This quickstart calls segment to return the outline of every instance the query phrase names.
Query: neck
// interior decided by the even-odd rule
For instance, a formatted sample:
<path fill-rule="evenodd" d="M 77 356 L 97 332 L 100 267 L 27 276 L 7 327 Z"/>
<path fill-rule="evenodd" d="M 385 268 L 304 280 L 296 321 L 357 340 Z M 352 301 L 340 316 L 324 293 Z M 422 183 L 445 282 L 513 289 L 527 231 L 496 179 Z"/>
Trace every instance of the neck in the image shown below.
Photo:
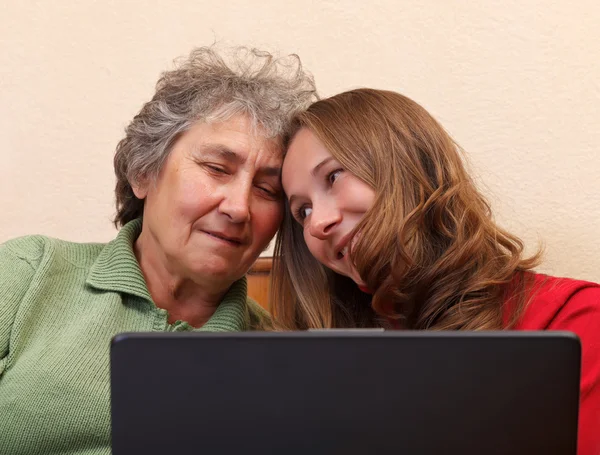
<path fill-rule="evenodd" d="M 200 327 L 206 323 L 214 313 L 228 290 L 230 286 L 208 286 L 203 283 L 199 283 L 190 277 L 185 277 L 169 267 L 169 263 L 159 247 L 153 243 L 151 238 L 142 231 L 134 245 L 134 251 L 147 285 L 149 293 L 157 307 L 164 309 L 168 312 L 168 322 L 172 323 L 178 320 L 184 321 L 194 327 Z"/>

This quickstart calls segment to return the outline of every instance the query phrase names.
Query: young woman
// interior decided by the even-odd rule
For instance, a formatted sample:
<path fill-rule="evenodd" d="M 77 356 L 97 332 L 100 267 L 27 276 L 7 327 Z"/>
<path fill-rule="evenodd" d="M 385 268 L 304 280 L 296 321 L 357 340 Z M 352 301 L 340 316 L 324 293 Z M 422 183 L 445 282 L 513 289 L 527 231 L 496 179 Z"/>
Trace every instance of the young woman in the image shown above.
<path fill-rule="evenodd" d="M 539 253 L 525 258 L 521 241 L 495 224 L 489 206 L 464 168 L 459 148 L 441 126 L 423 107 L 398 93 L 360 88 L 317 102 L 296 118 L 283 166 L 282 179 L 289 206 L 276 245 L 271 302 L 276 324 L 284 329 L 382 326 L 388 328 L 416 330 L 570 330 L 579 336 L 583 346 L 579 454 L 600 454 L 600 435 L 594 434 L 600 427 L 600 286 L 594 283 L 536 274 L 533 269 L 539 263 Z"/>

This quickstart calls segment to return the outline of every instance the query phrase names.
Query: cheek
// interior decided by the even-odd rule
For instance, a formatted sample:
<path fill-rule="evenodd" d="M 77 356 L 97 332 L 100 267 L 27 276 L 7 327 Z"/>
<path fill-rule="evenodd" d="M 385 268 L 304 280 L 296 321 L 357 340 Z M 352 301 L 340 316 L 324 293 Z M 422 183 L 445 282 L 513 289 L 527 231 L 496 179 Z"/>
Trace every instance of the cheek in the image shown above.
<path fill-rule="evenodd" d="M 373 206 L 376 197 L 375 192 L 372 188 L 362 182 L 358 181 L 353 187 L 351 192 L 347 192 L 354 201 L 356 205 L 360 210 L 365 211 L 369 210 Z"/>
<path fill-rule="evenodd" d="M 277 204 L 273 203 L 268 207 L 263 207 L 259 210 L 256 211 L 256 213 L 253 217 L 253 229 L 256 239 L 260 243 L 268 243 L 275 234 L 279 228 L 283 218 L 283 203 Z"/>
<path fill-rule="evenodd" d="M 170 204 L 174 206 L 173 201 L 177 201 L 177 205 L 184 214 L 195 217 L 202 216 L 215 207 L 219 200 L 218 195 L 210 185 L 207 185 L 204 179 L 197 178 L 195 179 L 185 179 L 180 182 L 174 197 L 171 198 Z"/>
<path fill-rule="evenodd" d="M 308 234 L 306 230 L 304 232 L 304 239 L 308 249 L 313 256 L 320 262 L 326 266 L 327 259 L 325 254 L 323 242 Z"/>

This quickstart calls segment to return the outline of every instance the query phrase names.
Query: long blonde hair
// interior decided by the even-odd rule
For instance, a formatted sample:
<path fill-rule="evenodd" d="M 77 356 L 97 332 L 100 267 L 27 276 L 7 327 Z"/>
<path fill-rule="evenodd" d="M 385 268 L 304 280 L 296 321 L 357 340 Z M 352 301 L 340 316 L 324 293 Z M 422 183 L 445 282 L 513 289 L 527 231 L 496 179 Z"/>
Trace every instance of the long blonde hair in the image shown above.
<path fill-rule="evenodd" d="M 468 174 L 461 158 L 461 150 L 437 121 L 419 104 L 395 92 L 370 89 L 356 89 L 317 102 L 295 118 L 295 131 L 306 128 L 313 132 L 344 168 L 372 187 L 376 193 L 375 203 L 355 229 L 361 235 L 349 254 L 361 277 L 374 292 L 372 296 L 362 293 L 352 282 L 321 265 L 310 253 L 304 241 L 302 228 L 287 210 L 275 247 L 270 304 L 276 326 L 282 329 L 299 330 L 311 328 L 360 327 L 382 326 L 392 319 L 405 329 L 491 330 L 513 327 L 526 304 L 530 271 L 538 263 L 539 253 L 527 258 L 523 258 L 523 243 L 516 237 L 497 226 L 492 217 L 490 207 Z M 511 302 L 510 318 L 506 321 L 504 305 L 509 297 Z"/>

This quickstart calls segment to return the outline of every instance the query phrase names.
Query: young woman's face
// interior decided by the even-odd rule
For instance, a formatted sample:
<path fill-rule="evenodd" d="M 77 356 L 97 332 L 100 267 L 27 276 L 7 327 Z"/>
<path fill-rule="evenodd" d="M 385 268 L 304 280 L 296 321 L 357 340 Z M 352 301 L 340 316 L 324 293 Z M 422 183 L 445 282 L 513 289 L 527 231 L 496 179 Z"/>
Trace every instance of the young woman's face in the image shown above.
<path fill-rule="evenodd" d="M 349 277 L 361 287 L 365 284 L 352 263 L 348 254 L 349 248 L 358 238 L 352 238 L 351 232 L 375 202 L 375 190 L 342 167 L 340 163 L 332 156 L 322 143 L 310 130 L 303 128 L 296 134 L 289 147 L 282 169 L 282 181 L 294 218 L 303 226 L 305 242 L 311 253 L 323 264 L 337 273 Z"/>

